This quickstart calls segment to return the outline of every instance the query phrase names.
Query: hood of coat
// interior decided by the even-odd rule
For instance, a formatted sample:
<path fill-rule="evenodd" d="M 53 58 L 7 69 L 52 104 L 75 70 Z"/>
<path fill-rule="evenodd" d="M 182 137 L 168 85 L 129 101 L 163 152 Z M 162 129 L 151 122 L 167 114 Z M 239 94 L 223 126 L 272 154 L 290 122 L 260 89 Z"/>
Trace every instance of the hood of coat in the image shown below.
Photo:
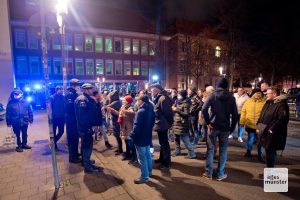
<path fill-rule="evenodd" d="M 288 97 L 286 94 L 284 94 L 279 96 L 278 96 L 274 98 L 274 103 L 278 103 L 283 101 L 287 101 Z"/>
<path fill-rule="evenodd" d="M 222 101 L 226 101 L 233 96 L 232 95 L 232 94 L 226 90 L 222 88 L 217 88 L 219 89 L 216 89 L 214 93 L 215 93 L 217 99 L 220 99 Z"/>
<path fill-rule="evenodd" d="M 109 94 L 111 101 L 112 102 L 116 101 L 120 99 L 119 96 L 119 92 L 118 91 L 114 91 Z"/>

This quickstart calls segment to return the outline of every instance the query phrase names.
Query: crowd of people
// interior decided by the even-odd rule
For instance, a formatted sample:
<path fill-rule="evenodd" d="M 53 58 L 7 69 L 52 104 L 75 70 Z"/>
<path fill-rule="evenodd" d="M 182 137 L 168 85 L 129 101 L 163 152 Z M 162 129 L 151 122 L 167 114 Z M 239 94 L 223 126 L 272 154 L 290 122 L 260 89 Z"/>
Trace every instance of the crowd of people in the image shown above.
<path fill-rule="evenodd" d="M 109 92 L 105 89 L 102 94 L 94 85 L 87 83 L 80 86 L 79 80 L 71 79 L 70 86 L 64 95 L 62 87 L 57 86 L 54 94 L 50 98 L 55 146 L 56 150 L 60 150 L 57 144 L 64 132 L 64 124 L 66 124 L 66 131 L 70 163 L 81 163 L 85 173 L 94 173 L 102 170 L 91 157 L 94 141 L 100 137 L 104 138 L 105 146 L 110 149 L 114 147 L 109 143 L 107 136 L 111 130 L 117 142 L 116 156 L 123 155 L 122 160 L 128 160 L 130 164 L 140 164 L 141 176 L 135 180 L 136 184 L 146 183 L 152 175 L 152 168 L 153 164 L 152 157 L 154 152 L 152 140 L 152 133 L 157 132 L 160 147 L 159 158 L 153 162 L 158 163 L 160 170 L 168 169 L 172 166 L 171 157 L 181 156 L 181 141 L 189 153 L 185 159 L 197 159 L 195 149 L 199 147 L 199 142 L 205 143 L 207 147 L 206 154 L 200 159 L 206 159 L 205 171 L 202 176 L 208 179 L 215 177 L 220 181 L 227 178 L 226 168 L 228 141 L 236 134 L 239 142 L 244 142 L 242 135 L 245 130 L 248 134 L 245 157 L 251 157 L 254 143 L 257 143 L 258 159 L 269 167 L 275 167 L 276 152 L 285 148 L 287 133 L 287 127 L 289 119 L 289 109 L 286 95 L 280 93 L 279 89 L 271 87 L 263 81 L 260 89 L 256 88 L 247 94 L 243 87 L 237 88 L 236 92 L 228 92 L 228 81 L 224 78 L 219 78 L 216 83 L 216 87 L 207 85 L 204 91 L 193 88 L 178 91 L 174 88 L 170 94 L 158 83 L 151 85 L 151 90 L 140 90 L 136 96 L 126 94 L 121 101 L 119 91 Z M 12 127 L 17 139 L 16 151 L 21 152 L 32 147 L 27 145 L 27 132 L 28 124 L 33 122 L 33 114 L 30 106 L 22 97 L 22 90 L 14 89 L 10 96 L 7 108 L 6 119 L 7 125 Z M 213 174 L 214 160 L 218 156 L 218 162 L 217 175 Z M 175 142 L 175 150 L 171 153 L 170 143 L 173 137 Z M 262 155 L 265 150 L 265 157 Z"/>

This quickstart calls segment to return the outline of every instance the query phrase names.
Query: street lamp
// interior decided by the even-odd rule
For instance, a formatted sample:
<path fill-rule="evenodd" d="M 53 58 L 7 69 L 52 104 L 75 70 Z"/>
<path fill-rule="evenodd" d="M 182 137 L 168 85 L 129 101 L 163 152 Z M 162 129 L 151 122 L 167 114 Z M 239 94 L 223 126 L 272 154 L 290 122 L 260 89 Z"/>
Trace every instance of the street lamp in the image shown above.
<path fill-rule="evenodd" d="M 223 67 L 221 67 L 223 66 L 219 67 L 220 76 L 224 75 L 223 74 Z"/>
<path fill-rule="evenodd" d="M 157 80 L 159 79 L 158 75 L 153 75 L 152 78 L 153 82 L 159 81 Z"/>
<path fill-rule="evenodd" d="M 63 83 L 64 93 L 66 92 L 67 82 L 67 73 L 65 59 L 66 55 L 65 48 L 65 26 L 63 16 L 68 14 L 68 0 L 57 0 L 56 8 L 56 12 L 57 22 L 59 26 L 60 30 L 61 37 L 61 41 L 62 59 Z"/>
<path fill-rule="evenodd" d="M 261 73 L 258 79 L 260 83 L 261 82 L 263 78 Z"/>

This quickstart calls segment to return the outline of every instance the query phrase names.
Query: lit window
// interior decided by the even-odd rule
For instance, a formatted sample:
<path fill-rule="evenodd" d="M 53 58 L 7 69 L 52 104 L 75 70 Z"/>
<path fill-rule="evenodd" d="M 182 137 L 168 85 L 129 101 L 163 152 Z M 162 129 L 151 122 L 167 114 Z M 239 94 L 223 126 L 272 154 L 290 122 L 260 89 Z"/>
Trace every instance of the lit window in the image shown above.
<path fill-rule="evenodd" d="M 124 48 L 124 54 L 131 54 L 131 43 L 130 39 L 124 39 L 124 46 L 123 44 Z"/>
<path fill-rule="evenodd" d="M 30 57 L 29 60 L 30 70 L 31 74 L 35 75 L 39 75 L 40 74 L 40 70 L 39 57 Z"/>
<path fill-rule="evenodd" d="M 93 40 L 92 36 L 85 36 L 85 51 L 88 52 L 93 52 Z"/>
<path fill-rule="evenodd" d="M 131 62 L 129 61 L 124 61 L 124 75 L 129 76 L 131 75 Z"/>
<path fill-rule="evenodd" d="M 144 76 L 148 76 L 148 69 L 147 62 L 142 62 L 141 65 L 141 75 Z"/>
<path fill-rule="evenodd" d="M 37 37 L 35 37 L 29 30 L 28 32 L 28 48 L 31 49 L 38 49 L 38 41 Z"/>
<path fill-rule="evenodd" d="M 61 59 L 59 58 L 54 58 L 53 61 L 53 73 L 54 75 L 58 75 L 62 74 L 62 72 Z"/>
<path fill-rule="evenodd" d="M 25 30 L 20 29 L 16 29 L 15 32 L 15 44 L 16 48 L 26 48 L 26 43 L 25 34 Z"/>
<path fill-rule="evenodd" d="M 92 59 L 86 59 L 86 75 L 94 75 L 94 60 Z"/>
<path fill-rule="evenodd" d="M 66 62 L 65 63 L 67 75 L 73 75 L 73 60 L 72 59 L 68 59 L 64 61 Z"/>
<path fill-rule="evenodd" d="M 113 65 L 112 60 L 106 60 L 105 65 L 105 69 L 106 75 L 112 75 L 113 71 Z"/>
<path fill-rule="evenodd" d="M 139 40 L 133 40 L 133 54 L 138 55 L 139 53 Z"/>
<path fill-rule="evenodd" d="M 28 69 L 27 58 L 24 56 L 18 56 L 17 59 L 17 73 L 20 75 L 27 75 L 28 73 Z"/>
<path fill-rule="evenodd" d="M 141 54 L 144 55 L 148 55 L 148 42 L 146 41 L 141 41 Z"/>
<path fill-rule="evenodd" d="M 55 35 L 52 40 L 52 49 L 57 50 L 61 49 L 61 44 L 60 46 L 61 42 L 61 39 L 59 35 Z"/>
<path fill-rule="evenodd" d="M 83 36 L 78 34 L 75 34 L 74 39 L 75 47 L 75 51 L 83 51 Z"/>
<path fill-rule="evenodd" d="M 108 53 L 112 53 L 112 39 L 110 38 L 105 38 L 105 52 Z"/>
<path fill-rule="evenodd" d="M 81 59 L 77 58 L 76 60 L 75 58 L 75 71 L 76 75 L 84 75 L 84 74 L 83 59 Z"/>
<path fill-rule="evenodd" d="M 122 49 L 121 44 L 121 39 L 120 38 L 116 38 L 114 41 L 114 48 L 116 53 L 121 53 Z"/>
<path fill-rule="evenodd" d="M 120 60 L 116 60 L 115 63 L 115 75 L 122 75 L 122 61 Z"/>
<path fill-rule="evenodd" d="M 103 38 L 98 36 L 95 38 L 95 46 L 96 52 L 103 52 Z"/>
<path fill-rule="evenodd" d="M 104 75 L 103 59 L 102 61 L 102 59 L 97 59 L 96 62 L 96 74 L 99 75 Z"/>
<path fill-rule="evenodd" d="M 155 55 L 156 50 L 156 46 L 155 41 L 150 41 L 149 44 L 149 55 L 153 55 L 151 56 Z"/>
<path fill-rule="evenodd" d="M 72 35 L 69 33 L 65 35 L 65 49 L 70 51 L 74 49 L 73 48 Z"/>
<path fill-rule="evenodd" d="M 216 57 L 220 57 L 221 55 L 221 48 L 218 46 L 216 46 L 215 51 L 215 55 Z"/>
<path fill-rule="evenodd" d="M 138 61 L 134 61 L 133 64 L 133 75 L 136 76 L 140 75 L 139 62 Z"/>

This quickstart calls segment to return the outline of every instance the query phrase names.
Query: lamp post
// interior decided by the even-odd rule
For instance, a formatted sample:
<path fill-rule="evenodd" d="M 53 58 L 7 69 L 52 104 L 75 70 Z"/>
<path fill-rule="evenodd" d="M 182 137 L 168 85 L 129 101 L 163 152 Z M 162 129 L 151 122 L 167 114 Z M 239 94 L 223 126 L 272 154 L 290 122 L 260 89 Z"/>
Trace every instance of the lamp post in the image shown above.
<path fill-rule="evenodd" d="M 66 92 L 67 86 L 67 73 L 65 60 L 66 56 L 65 45 L 65 30 L 64 15 L 66 15 L 68 14 L 68 10 L 67 3 L 68 5 L 68 0 L 57 0 L 56 10 L 56 14 L 57 22 L 59 26 L 59 30 L 61 35 L 61 47 L 62 59 L 61 57 L 62 63 L 63 81 L 63 85 L 64 93 Z"/>
<path fill-rule="evenodd" d="M 158 75 L 154 75 L 153 74 L 152 79 L 153 82 L 157 82 L 159 78 Z"/>

